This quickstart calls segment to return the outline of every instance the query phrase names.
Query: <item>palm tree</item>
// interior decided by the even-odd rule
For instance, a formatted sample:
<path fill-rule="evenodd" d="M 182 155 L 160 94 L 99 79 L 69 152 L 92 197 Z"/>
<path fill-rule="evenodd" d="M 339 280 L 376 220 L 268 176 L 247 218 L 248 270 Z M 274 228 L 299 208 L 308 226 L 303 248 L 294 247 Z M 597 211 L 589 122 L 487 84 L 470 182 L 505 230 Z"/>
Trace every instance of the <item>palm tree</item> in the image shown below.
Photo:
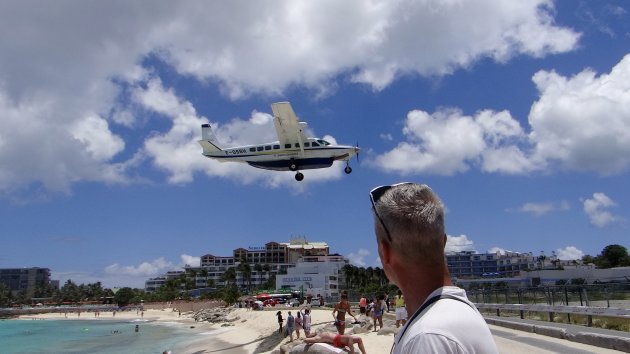
<path fill-rule="evenodd" d="M 266 274 L 266 280 L 268 280 L 270 276 L 271 268 L 272 267 L 268 264 L 264 264 L 262 267 L 264 272 L 265 270 Z"/>
<path fill-rule="evenodd" d="M 245 259 L 241 258 L 240 264 L 238 265 L 238 269 L 243 275 L 243 277 L 247 285 L 247 288 L 249 292 L 249 290 L 251 286 L 251 275 L 252 271 L 250 265 Z"/>
<path fill-rule="evenodd" d="M 204 287 L 207 286 L 208 280 L 208 272 L 207 268 L 202 268 L 200 271 L 200 275 L 205 278 Z"/>
<path fill-rule="evenodd" d="M 234 267 L 230 267 L 222 274 L 221 279 L 224 283 L 225 281 L 225 286 L 227 286 L 235 282 L 236 278 L 236 270 Z"/>
<path fill-rule="evenodd" d="M 254 269 L 257 273 L 257 282 L 259 286 L 262 282 L 261 281 L 261 276 L 263 269 L 262 265 L 260 263 L 256 263 L 254 266 Z"/>
<path fill-rule="evenodd" d="M 4 283 L 0 283 L 0 306 L 8 306 L 9 304 L 9 300 L 11 296 L 11 292 L 8 287 Z"/>
<path fill-rule="evenodd" d="M 346 285 L 349 289 L 353 287 L 355 271 L 356 267 L 350 264 L 347 264 L 342 267 L 342 271 L 346 279 Z"/>

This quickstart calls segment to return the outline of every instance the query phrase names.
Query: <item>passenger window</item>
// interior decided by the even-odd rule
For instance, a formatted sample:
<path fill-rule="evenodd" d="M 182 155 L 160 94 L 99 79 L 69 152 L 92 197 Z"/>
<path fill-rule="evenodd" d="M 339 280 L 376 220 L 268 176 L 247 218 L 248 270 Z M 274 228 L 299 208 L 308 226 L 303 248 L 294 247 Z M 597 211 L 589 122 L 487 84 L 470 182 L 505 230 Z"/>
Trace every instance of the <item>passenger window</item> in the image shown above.
<path fill-rule="evenodd" d="M 271 146 L 265 146 L 264 149 L 267 150 L 271 150 Z"/>
<path fill-rule="evenodd" d="M 295 143 L 295 147 L 298 148 L 300 147 L 300 144 L 299 143 Z"/>
<path fill-rule="evenodd" d="M 255 149 L 257 149 L 257 151 L 263 151 L 263 146 L 259 146 Z"/>
<path fill-rule="evenodd" d="M 312 145 L 314 147 L 318 146 L 320 145 L 316 142 L 313 142 Z"/>
<path fill-rule="evenodd" d="M 306 147 L 310 147 L 310 142 L 305 142 L 304 145 Z"/>
<path fill-rule="evenodd" d="M 273 148 L 274 150 L 279 149 L 280 149 L 280 145 L 274 145 Z"/>
<path fill-rule="evenodd" d="M 248 150 L 251 152 L 255 152 L 256 150 L 256 148 L 254 147 L 252 147 Z"/>
<path fill-rule="evenodd" d="M 285 149 L 287 149 L 291 148 L 291 144 L 285 144 Z"/>

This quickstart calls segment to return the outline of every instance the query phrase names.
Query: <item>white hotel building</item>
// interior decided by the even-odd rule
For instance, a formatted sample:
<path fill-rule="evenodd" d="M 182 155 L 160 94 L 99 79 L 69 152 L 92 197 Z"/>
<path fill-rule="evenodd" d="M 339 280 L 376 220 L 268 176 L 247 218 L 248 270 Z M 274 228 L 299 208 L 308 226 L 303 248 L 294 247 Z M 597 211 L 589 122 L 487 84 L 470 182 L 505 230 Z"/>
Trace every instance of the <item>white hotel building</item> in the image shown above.
<path fill-rule="evenodd" d="M 188 273 L 194 273 L 195 288 L 207 288 L 210 279 L 215 288 L 225 286 L 222 276 L 229 268 L 237 268 L 236 284 L 244 289 L 248 282 L 245 278 L 243 272 L 237 271 L 242 259 L 250 265 L 251 272 L 249 281 L 254 288 L 264 283 L 272 276 L 276 275 L 276 285 L 278 279 L 283 279 L 289 275 L 295 278 L 301 275 L 302 269 L 307 272 L 304 279 L 284 283 L 280 285 L 290 288 L 303 286 L 304 288 L 312 289 L 316 286 L 326 293 L 336 292 L 339 274 L 338 268 L 348 263 L 340 256 L 329 256 L 329 245 L 325 242 L 309 242 L 303 237 L 291 238 L 289 243 L 273 242 L 268 242 L 263 246 L 234 249 L 231 256 L 217 256 L 210 254 L 202 255 L 199 267 L 186 267 L 185 271 L 171 272 L 161 276 L 147 280 L 145 284 L 145 291 L 154 292 L 169 279 L 179 277 Z M 305 268 L 294 269 L 299 263 L 307 263 L 311 265 Z"/>
<path fill-rule="evenodd" d="M 321 296 L 328 299 L 331 298 L 335 299 L 339 298 L 340 286 L 346 282 L 344 280 L 343 267 L 350 262 L 342 256 L 338 255 L 322 255 L 320 256 L 303 256 L 296 262 L 295 266 L 287 269 L 287 274 L 281 275 L 276 275 L 276 289 L 287 288 L 293 290 L 303 291 L 305 296 L 311 296 L 314 298 Z"/>

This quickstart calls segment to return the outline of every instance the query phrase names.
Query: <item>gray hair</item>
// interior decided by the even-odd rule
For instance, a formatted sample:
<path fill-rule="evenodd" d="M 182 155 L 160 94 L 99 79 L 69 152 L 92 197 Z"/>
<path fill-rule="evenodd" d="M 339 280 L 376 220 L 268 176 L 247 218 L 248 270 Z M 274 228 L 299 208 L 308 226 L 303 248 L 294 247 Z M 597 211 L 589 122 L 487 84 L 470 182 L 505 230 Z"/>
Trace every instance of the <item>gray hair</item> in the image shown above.
<path fill-rule="evenodd" d="M 393 251 L 410 262 L 437 265 L 444 263 L 444 209 L 443 204 L 439 198 L 426 184 L 404 183 L 393 187 L 385 192 L 375 204 L 376 211 L 391 234 Z M 385 234 L 382 225 L 376 219 L 375 224 L 381 235 Z"/>

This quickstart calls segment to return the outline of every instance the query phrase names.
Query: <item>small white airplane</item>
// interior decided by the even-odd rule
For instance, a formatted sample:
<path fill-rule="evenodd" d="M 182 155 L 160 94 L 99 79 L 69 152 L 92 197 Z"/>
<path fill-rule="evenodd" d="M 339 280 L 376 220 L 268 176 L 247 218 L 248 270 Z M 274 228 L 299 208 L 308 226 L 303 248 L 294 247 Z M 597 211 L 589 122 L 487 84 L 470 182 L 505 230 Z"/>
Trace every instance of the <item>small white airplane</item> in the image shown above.
<path fill-rule="evenodd" d="M 339 160 L 346 161 L 345 174 L 353 172 L 348 162 L 353 156 L 358 154 L 360 149 L 358 147 L 342 145 L 334 145 L 324 140 L 307 136 L 303 133 L 307 123 L 299 121 L 289 102 L 272 103 L 272 109 L 274 116 L 274 123 L 278 138 L 278 141 L 262 144 L 242 146 L 227 148 L 220 148 L 209 124 L 202 124 L 202 140 L 197 141 L 202 147 L 204 156 L 223 162 L 231 161 L 244 162 L 254 167 L 263 169 L 281 171 L 296 171 L 295 180 L 302 181 L 305 176 L 299 170 L 326 168 L 332 166 L 333 162 Z"/>

